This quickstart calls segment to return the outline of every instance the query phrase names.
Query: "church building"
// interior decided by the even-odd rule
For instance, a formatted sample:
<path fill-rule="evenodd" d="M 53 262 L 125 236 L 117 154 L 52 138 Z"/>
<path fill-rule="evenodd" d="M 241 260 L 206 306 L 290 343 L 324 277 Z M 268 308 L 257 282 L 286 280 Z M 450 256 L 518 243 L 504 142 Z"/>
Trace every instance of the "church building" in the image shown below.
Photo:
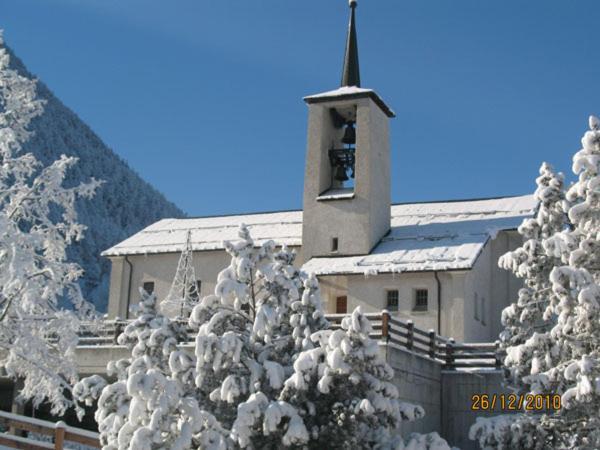
<path fill-rule="evenodd" d="M 501 328 L 500 317 L 502 309 L 516 299 L 520 283 L 512 274 L 498 268 L 498 257 L 522 244 L 516 230 L 524 218 L 532 216 L 536 205 L 532 196 L 414 203 L 391 204 L 390 195 L 390 142 L 389 123 L 395 113 L 374 90 L 361 87 L 356 28 L 356 1 L 352 0 L 348 33 L 340 88 L 303 98 L 308 106 L 308 126 L 303 205 L 303 210 L 195 218 L 160 220 L 102 253 L 112 261 L 108 316 L 127 318 L 129 309 L 139 298 L 138 287 L 155 292 L 159 298 L 166 298 L 173 281 L 179 257 L 190 235 L 197 285 L 201 296 L 212 294 L 220 271 L 229 264 L 230 256 L 224 251 L 223 240 L 236 240 L 239 225 L 246 223 L 257 246 L 269 239 L 292 248 L 297 252 L 296 265 L 319 277 L 324 305 L 328 313 L 347 313 L 360 305 L 366 313 L 385 309 L 404 320 L 413 320 L 415 326 L 466 342 L 495 341 Z"/>

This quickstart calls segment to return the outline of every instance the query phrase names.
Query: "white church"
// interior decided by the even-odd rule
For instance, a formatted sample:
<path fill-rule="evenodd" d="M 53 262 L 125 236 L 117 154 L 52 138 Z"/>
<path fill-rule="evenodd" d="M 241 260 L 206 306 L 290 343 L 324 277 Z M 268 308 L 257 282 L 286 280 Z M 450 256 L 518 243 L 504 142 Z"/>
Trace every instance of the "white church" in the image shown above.
<path fill-rule="evenodd" d="M 102 253 L 112 264 L 108 317 L 128 318 L 130 307 L 138 301 L 139 286 L 165 299 L 171 287 L 180 255 L 190 233 L 197 284 L 201 297 L 213 292 L 219 272 L 229 264 L 230 256 L 224 251 L 223 240 L 236 240 L 239 224 L 247 225 L 257 246 L 269 239 L 294 249 L 297 253 L 296 264 L 319 278 L 327 313 L 346 313 L 361 305 L 365 313 L 386 310 L 402 319 L 413 321 L 417 327 L 467 342 L 493 341 L 499 336 L 501 310 L 516 299 L 520 283 L 512 274 L 498 268 L 498 257 L 522 244 L 516 230 L 524 218 L 532 216 L 536 206 L 532 196 L 395 204 L 390 200 L 390 145 L 389 120 L 394 119 L 394 112 L 374 90 L 361 88 L 355 20 L 355 6 L 353 2 L 344 59 L 342 80 L 340 89 L 304 97 L 309 109 L 303 204 L 303 210 L 194 218 L 160 220 Z"/>

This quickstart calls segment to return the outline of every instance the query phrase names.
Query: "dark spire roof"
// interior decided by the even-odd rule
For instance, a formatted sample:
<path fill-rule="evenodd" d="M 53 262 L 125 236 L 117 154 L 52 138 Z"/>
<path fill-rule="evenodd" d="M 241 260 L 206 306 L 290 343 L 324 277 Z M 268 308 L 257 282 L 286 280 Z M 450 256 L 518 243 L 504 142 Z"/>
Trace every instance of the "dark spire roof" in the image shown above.
<path fill-rule="evenodd" d="M 359 60 L 358 53 L 357 36 L 355 22 L 355 11 L 357 4 L 357 0 L 349 0 L 349 4 L 351 9 L 351 13 L 347 38 L 342 77 L 341 86 L 355 86 L 360 87 L 360 81 Z"/>

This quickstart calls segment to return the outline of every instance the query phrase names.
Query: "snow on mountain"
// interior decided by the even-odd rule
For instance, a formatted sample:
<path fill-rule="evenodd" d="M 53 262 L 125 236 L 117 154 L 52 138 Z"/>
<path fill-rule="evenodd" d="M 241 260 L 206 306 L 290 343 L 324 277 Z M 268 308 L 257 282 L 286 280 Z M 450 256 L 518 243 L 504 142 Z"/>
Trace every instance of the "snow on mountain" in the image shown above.
<path fill-rule="evenodd" d="M 105 311 L 107 307 L 110 270 L 110 261 L 100 256 L 101 251 L 109 248 L 152 223 L 166 217 L 175 218 L 183 217 L 184 213 L 130 168 L 127 163 L 106 146 L 98 136 L 72 111 L 57 98 L 43 82 L 37 81 L 37 95 L 46 101 L 44 113 L 32 121 L 31 129 L 36 133 L 24 147 L 24 151 L 33 153 L 43 165 L 47 165 L 63 154 L 77 156 L 80 162 L 67 173 L 65 185 L 70 187 L 93 177 L 105 181 L 92 200 L 79 200 L 77 206 L 80 222 L 88 227 L 83 240 L 69 248 L 70 259 L 80 264 L 86 272 L 80 282 L 86 299 L 94 303 L 99 311 Z M 11 52 L 11 66 L 22 75 L 33 78 L 23 63 Z"/>

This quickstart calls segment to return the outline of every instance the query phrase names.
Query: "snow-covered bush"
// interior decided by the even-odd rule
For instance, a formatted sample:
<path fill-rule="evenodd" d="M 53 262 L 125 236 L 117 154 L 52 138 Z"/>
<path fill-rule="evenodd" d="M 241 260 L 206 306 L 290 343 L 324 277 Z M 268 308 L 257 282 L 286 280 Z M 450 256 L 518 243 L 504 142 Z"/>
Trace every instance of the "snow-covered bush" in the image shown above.
<path fill-rule="evenodd" d="M 526 335 L 515 341 L 515 345 L 507 346 L 506 363 L 512 375 L 509 386 L 520 392 L 541 393 L 555 393 L 561 395 L 561 406 L 560 410 L 478 420 L 471 430 L 471 438 L 490 448 L 600 448 L 600 288 L 598 284 L 600 275 L 600 245 L 598 239 L 600 227 L 600 122 L 596 117 L 590 117 L 590 128 L 582 139 L 583 148 L 573 156 L 573 171 L 579 178 L 567 191 L 564 202 L 560 202 L 560 194 L 553 194 L 555 209 L 554 221 L 546 220 L 551 235 L 541 235 L 544 254 L 534 261 L 538 266 L 531 269 L 531 273 L 543 274 L 542 282 L 533 285 L 530 297 L 546 307 L 531 311 L 527 318 L 529 324 L 541 323 L 539 330 L 530 328 Z M 570 226 L 561 225 L 561 209 L 567 213 Z"/>
<path fill-rule="evenodd" d="M 67 261 L 66 254 L 68 246 L 82 238 L 85 227 L 78 223 L 74 205 L 77 198 L 90 198 L 99 184 L 96 180 L 70 188 L 63 187 L 63 180 L 68 169 L 76 163 L 76 158 L 64 156 L 44 168 L 31 153 L 23 153 L 21 149 L 31 136 L 28 128 L 32 119 L 43 112 L 42 102 L 36 99 L 35 82 L 20 75 L 9 67 L 9 57 L 0 33 L 0 365 L 10 377 L 23 381 L 23 386 L 20 395 L 36 405 L 45 400 L 50 402 L 53 413 L 60 414 L 73 403 L 68 393 L 78 377 L 74 355 L 80 318 L 91 318 L 94 310 L 82 297 L 77 280 L 83 272 L 78 265 Z M 60 309 L 59 303 L 69 301 L 75 308 L 70 311 Z"/>

